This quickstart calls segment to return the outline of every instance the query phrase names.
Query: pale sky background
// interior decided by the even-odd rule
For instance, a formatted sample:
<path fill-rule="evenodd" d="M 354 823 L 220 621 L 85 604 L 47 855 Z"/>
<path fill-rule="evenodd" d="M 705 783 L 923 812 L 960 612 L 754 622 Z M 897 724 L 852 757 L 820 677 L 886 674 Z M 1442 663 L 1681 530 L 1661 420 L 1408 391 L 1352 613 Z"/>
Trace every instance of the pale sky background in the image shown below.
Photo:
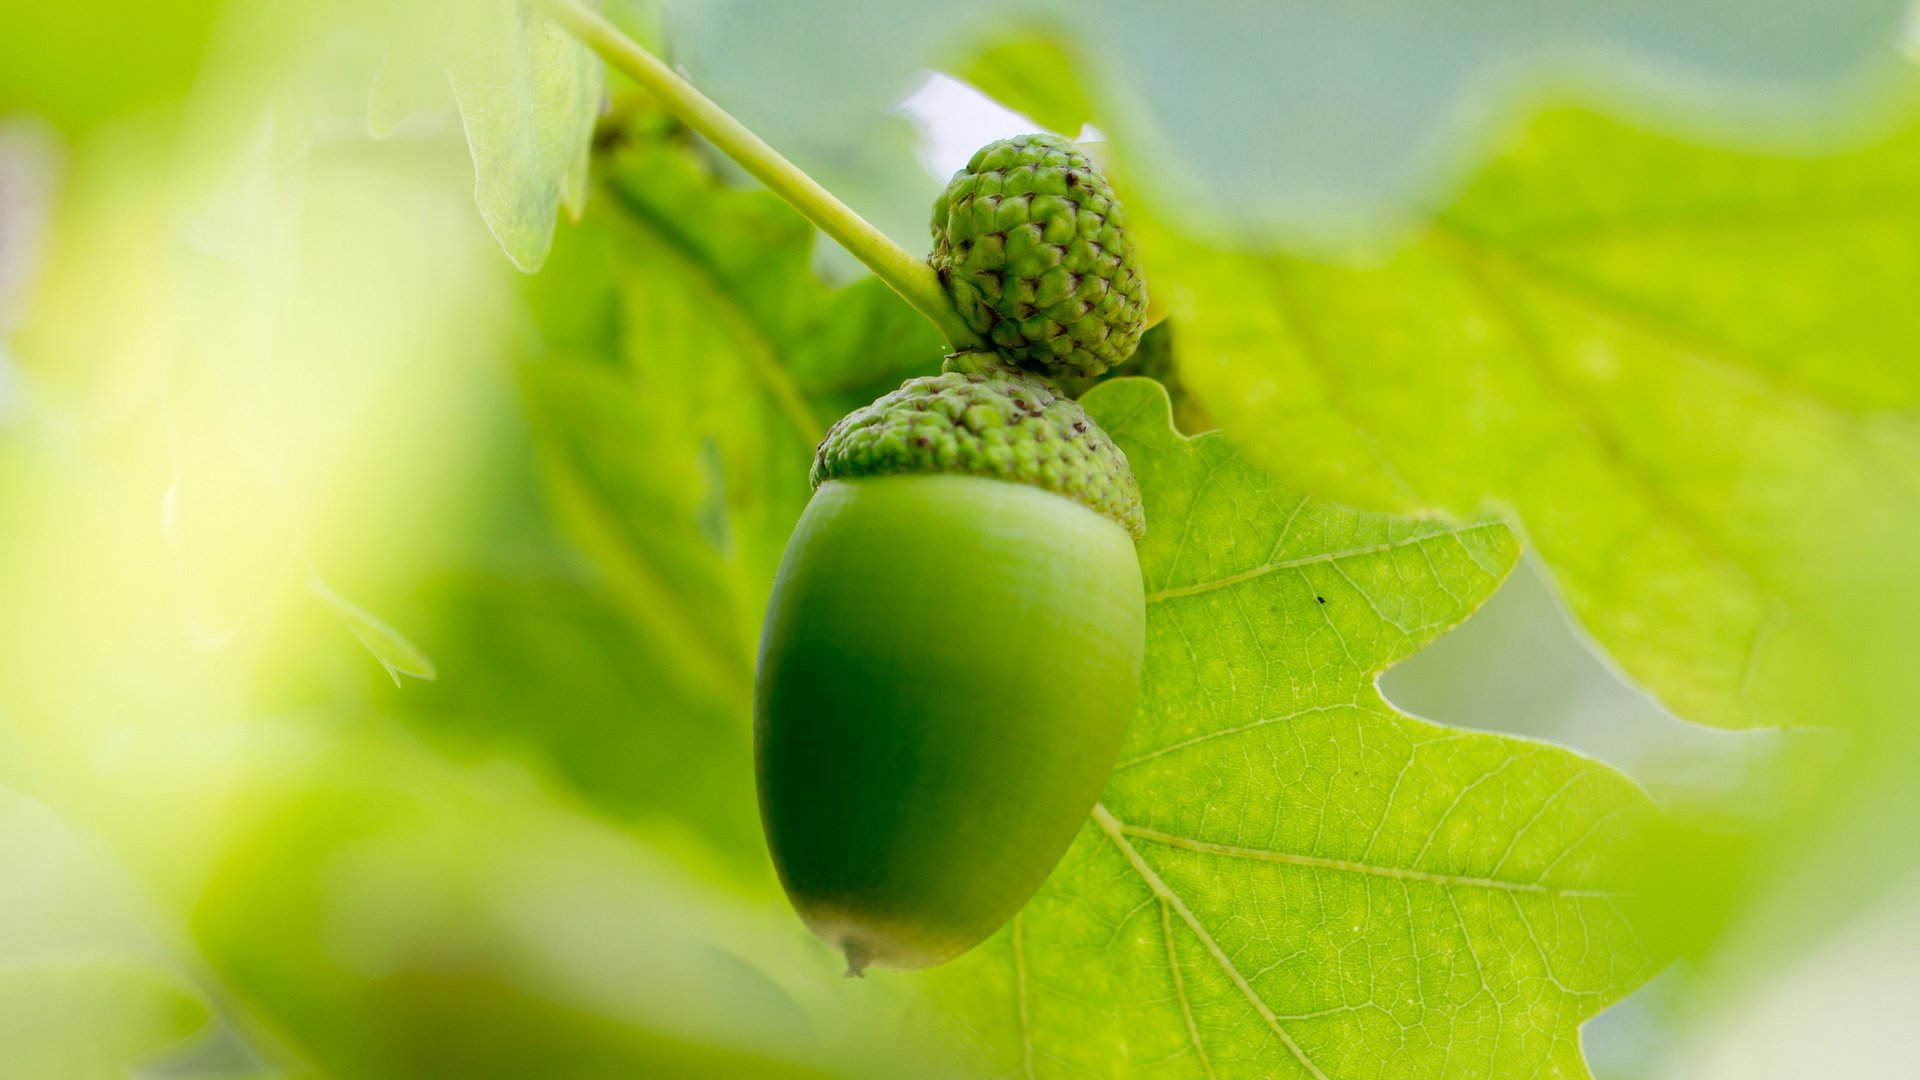
<path fill-rule="evenodd" d="M 923 136 L 921 159 L 932 175 L 944 179 L 962 167 L 977 149 L 993 141 L 1037 130 L 1032 121 L 990 99 L 971 86 L 940 72 L 929 75 L 897 108 L 915 122 Z"/>

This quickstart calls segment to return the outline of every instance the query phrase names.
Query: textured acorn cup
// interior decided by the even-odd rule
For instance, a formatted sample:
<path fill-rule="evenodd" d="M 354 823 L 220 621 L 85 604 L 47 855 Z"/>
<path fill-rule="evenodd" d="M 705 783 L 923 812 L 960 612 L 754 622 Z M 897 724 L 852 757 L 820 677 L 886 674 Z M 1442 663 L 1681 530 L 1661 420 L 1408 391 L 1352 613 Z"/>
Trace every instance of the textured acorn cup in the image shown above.
<path fill-rule="evenodd" d="M 964 320 L 1010 363 L 1056 377 L 1092 377 L 1128 359 L 1139 341 L 1146 317 L 1146 290 L 1122 209 L 1104 175 L 1087 155 L 1067 139 L 1036 133 L 988 144 L 957 173 L 934 205 L 932 223 L 934 247 L 929 259 Z"/>
<path fill-rule="evenodd" d="M 1122 454 L 1077 405 L 1025 376 L 952 373 L 913 381 L 837 423 L 819 449 L 814 470 L 816 491 L 787 547 L 765 621 L 756 686 L 756 759 L 763 825 L 782 884 L 805 923 L 846 955 L 851 975 L 869 966 L 918 969 L 956 957 L 1003 926 L 1042 884 L 1074 838 L 1106 780 L 1135 707 L 1144 645 L 1144 597 L 1133 537 L 1142 527 L 1138 495 Z"/>

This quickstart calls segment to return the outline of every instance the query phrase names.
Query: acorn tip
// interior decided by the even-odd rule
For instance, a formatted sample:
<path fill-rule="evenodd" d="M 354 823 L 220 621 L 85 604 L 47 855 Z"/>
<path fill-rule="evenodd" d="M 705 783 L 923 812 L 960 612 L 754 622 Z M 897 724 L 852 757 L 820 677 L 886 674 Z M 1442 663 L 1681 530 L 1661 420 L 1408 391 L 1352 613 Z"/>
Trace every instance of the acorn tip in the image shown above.
<path fill-rule="evenodd" d="M 856 943 L 848 942 L 844 947 L 844 952 L 848 965 L 843 977 L 852 978 L 863 978 L 871 958 L 867 951 Z"/>

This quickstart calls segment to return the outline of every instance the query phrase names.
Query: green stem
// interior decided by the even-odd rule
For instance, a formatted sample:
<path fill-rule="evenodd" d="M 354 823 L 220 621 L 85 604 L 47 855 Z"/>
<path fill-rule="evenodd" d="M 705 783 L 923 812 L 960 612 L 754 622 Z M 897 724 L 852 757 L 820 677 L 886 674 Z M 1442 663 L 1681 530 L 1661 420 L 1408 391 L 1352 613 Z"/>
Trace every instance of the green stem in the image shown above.
<path fill-rule="evenodd" d="M 981 347 L 980 339 L 962 321 L 931 267 L 899 246 L 639 44 L 595 12 L 572 0 L 536 0 L 537 6 L 611 65 L 660 98 L 680 120 L 699 132 L 868 267 L 941 331 L 954 351 Z"/>

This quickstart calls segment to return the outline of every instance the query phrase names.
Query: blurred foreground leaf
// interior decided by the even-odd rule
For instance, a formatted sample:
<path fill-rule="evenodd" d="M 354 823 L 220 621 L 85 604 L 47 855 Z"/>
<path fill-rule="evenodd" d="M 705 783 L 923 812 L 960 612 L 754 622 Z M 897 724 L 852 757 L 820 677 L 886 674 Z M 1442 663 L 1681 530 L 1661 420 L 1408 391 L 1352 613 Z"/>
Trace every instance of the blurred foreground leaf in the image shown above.
<path fill-rule="evenodd" d="M 162 5 L 126 0 L 98 0 L 82 5 L 19 2 L 0 8 L 0 114 L 27 114 L 44 118 L 70 133 L 84 130 L 114 117 L 179 100 L 190 90 L 225 4 L 224 0 L 180 0 Z"/>
<path fill-rule="evenodd" d="M 330 1075 L 359 1077 L 812 1078 L 900 1076 L 917 1048 L 895 1037 L 886 987 L 849 985 L 784 909 L 740 901 L 639 844 L 551 801 L 510 763 L 465 770 L 449 767 L 376 720 L 351 737 L 317 728 L 325 748 L 285 755 L 264 744 L 255 758 L 263 777 L 243 791 L 217 852 L 211 879 L 191 918 L 194 937 L 247 1012 L 296 1053 Z"/>
<path fill-rule="evenodd" d="M 210 1009 L 180 971 L 155 931 L 147 899 L 107 848 L 54 813 L 49 807 L 6 784 L 0 786 L 0 968 L 0 1076 L 16 1080 L 119 1080 L 140 1062 L 171 1050 L 207 1025 Z"/>
<path fill-rule="evenodd" d="M 1003 1064 L 1032 1076 L 1497 1077 L 1586 1075 L 1577 1027 L 1655 970 L 1629 916 L 1637 878 L 1626 859 L 1658 813 L 1630 781 L 1595 762 L 1546 744 L 1443 727 L 1398 713 L 1378 695 L 1375 677 L 1467 616 L 1510 571 L 1519 545 L 1498 522 L 1453 526 L 1360 514 L 1286 492 L 1214 434 L 1186 440 L 1171 428 L 1167 397 L 1151 382 L 1123 379 L 1090 391 L 1084 403 L 1125 449 L 1144 487 L 1150 526 L 1140 551 L 1150 607 L 1142 706 L 1101 803 L 1060 869 L 1006 932 L 935 979 Z"/>
<path fill-rule="evenodd" d="M 474 196 L 486 223 L 513 264 L 529 274 L 541 268 L 550 249 L 557 210 L 564 209 L 577 220 L 586 202 L 592 131 L 604 97 L 604 66 L 592 53 L 524 0 L 484 0 L 473 4 L 447 5 L 456 45 L 446 68 L 457 97 L 474 164 Z"/>
<path fill-rule="evenodd" d="M 147 971 L 104 964 L 85 964 L 61 967 L 11 967 L 0 970 L 0 1072 L 12 1080 L 117 1080 L 128 1075 L 129 1064 L 179 1043 L 206 1024 L 209 1013 L 196 997 L 178 984 Z"/>
<path fill-rule="evenodd" d="M 1831 709 L 1832 670 L 1820 671 L 1825 643 L 1873 636 L 1858 604 L 1865 590 L 1884 590 L 1920 528 L 1920 308 L 1906 301 L 1920 280 L 1920 129 L 1911 128 L 1873 148 L 1827 160 L 1703 150 L 1570 110 L 1544 116 L 1452 206 L 1430 216 L 1416 242 L 1377 262 L 1338 265 L 1275 254 L 1256 256 L 1192 251 L 1163 260 L 1188 317 L 1182 359 L 1189 386 L 1244 450 L 1290 484 L 1351 503 L 1402 512 L 1510 510 L 1540 550 L 1570 608 L 1625 670 L 1687 720 L 1750 728 L 1850 719 Z"/>
<path fill-rule="evenodd" d="M 399 687 L 402 675 L 431 682 L 437 677 L 437 670 L 431 659 L 403 634 L 376 616 L 343 597 L 316 573 L 309 577 L 308 588 L 310 593 L 342 619 L 356 638 L 374 657 Z"/>
<path fill-rule="evenodd" d="M 896 105 L 925 66 L 961 64 L 969 48 L 996 47 L 984 85 L 1041 122 L 1073 116 L 1074 85 L 1084 85 L 1101 108 L 1091 119 L 1124 150 L 1129 181 L 1187 224 L 1206 223 L 1240 236 L 1269 225 L 1327 237 L 1389 215 L 1482 151 L 1483 121 L 1529 84 L 1567 87 L 1682 124 L 1714 123 L 1749 128 L 1795 120 L 1858 89 L 1862 68 L 1892 68 L 1908 10 L 1903 0 L 1860 0 L 1838 6 L 1801 0 L 1759 0 L 1736 6 L 1705 0 L 1576 0 L 1548 5 L 1506 2 L 1439 5 L 1401 0 L 1362 5 L 1217 0 L 1179 5 L 1038 0 L 953 5 L 912 0 L 859 3 L 807 0 L 770 6 L 746 0 L 709 0 L 675 5 L 678 55 L 706 91 L 789 152 L 838 146 Z M 1068 48 L 1022 47 L 1039 27 Z M 1076 71 L 1047 63 L 1062 51 L 1080 61 Z M 1014 69 L 1004 68 L 1009 56 L 1038 66 Z"/>
<path fill-rule="evenodd" d="M 1024 35 L 991 44 L 959 72 L 967 82 L 1047 129 L 1073 138 L 1093 119 L 1094 110 L 1076 76 L 1074 60 L 1059 44 L 1040 36 Z"/>

